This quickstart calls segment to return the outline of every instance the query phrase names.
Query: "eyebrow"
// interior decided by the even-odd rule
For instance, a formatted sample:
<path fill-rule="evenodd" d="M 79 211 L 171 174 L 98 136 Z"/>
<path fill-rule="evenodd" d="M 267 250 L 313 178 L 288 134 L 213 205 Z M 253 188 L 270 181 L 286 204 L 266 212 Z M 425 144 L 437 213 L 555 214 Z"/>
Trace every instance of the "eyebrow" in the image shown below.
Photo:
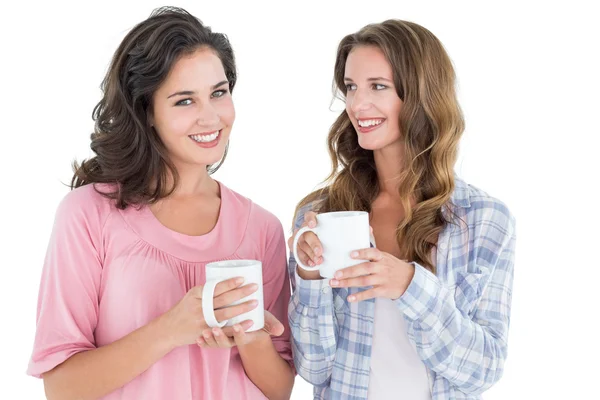
<path fill-rule="evenodd" d="M 380 77 L 372 77 L 374 78 L 369 78 L 366 80 L 370 82 L 375 81 L 383 81 L 392 82 L 391 80 L 386 78 Z M 344 81 L 354 82 L 353 81 L 352 79 L 348 77 L 344 77 Z"/>
<path fill-rule="evenodd" d="M 196 91 L 184 90 L 183 91 L 179 91 L 171 94 L 166 98 L 170 98 L 176 96 L 188 96 L 196 94 Z M 214 90 L 224 85 L 224 84 L 228 84 L 229 82 L 227 79 L 216 84 L 211 87 L 211 90 Z"/>

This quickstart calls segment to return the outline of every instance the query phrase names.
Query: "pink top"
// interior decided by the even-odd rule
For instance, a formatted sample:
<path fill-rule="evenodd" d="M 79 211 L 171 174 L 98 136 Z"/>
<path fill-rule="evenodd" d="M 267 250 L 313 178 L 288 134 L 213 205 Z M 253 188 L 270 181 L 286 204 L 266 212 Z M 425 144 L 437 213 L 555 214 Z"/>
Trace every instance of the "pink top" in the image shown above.
<path fill-rule="evenodd" d="M 285 325 L 283 337 L 273 338 L 275 347 L 282 357 L 292 365 L 287 309 L 290 293 L 286 264 L 286 249 L 282 226 L 277 217 L 221 184 L 221 208 L 217 223 L 212 231 L 202 236 L 189 236 L 168 229 L 157 220 L 148 207 L 119 210 L 89 185 L 71 191 L 59 206 L 43 269 L 37 309 L 37 329 L 33 352 L 27 373 L 38 378 L 76 353 L 109 344 L 128 334 L 169 310 L 194 286 L 205 284 L 205 263 L 228 259 L 254 259 L 263 261 L 264 306 Z M 106 396 L 104 400 L 127 399 L 178 399 L 267 399 L 246 375 L 237 349 L 201 349 L 196 344 L 176 348 L 128 384 Z"/>

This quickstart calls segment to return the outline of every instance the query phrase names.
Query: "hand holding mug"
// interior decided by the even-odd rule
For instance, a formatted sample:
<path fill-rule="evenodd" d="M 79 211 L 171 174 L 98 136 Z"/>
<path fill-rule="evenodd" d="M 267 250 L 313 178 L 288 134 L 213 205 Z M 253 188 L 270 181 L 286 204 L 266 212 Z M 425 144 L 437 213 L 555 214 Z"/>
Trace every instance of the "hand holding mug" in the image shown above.
<path fill-rule="evenodd" d="M 204 286 L 196 286 L 188 291 L 184 297 L 171 309 L 161 316 L 161 322 L 165 324 L 165 329 L 173 347 L 191 344 L 195 343 L 200 334 L 209 327 L 205 319 L 204 312 L 202 307 Z M 248 285 L 240 286 L 245 282 L 243 277 L 235 277 L 223 281 L 214 287 L 211 300 L 217 310 L 211 310 L 218 321 L 225 321 L 247 313 L 255 309 L 259 305 L 256 300 L 245 301 L 229 308 L 221 308 L 227 305 L 248 297 L 258 290 L 257 285 Z"/>
<path fill-rule="evenodd" d="M 300 229 L 295 235 L 292 241 L 291 250 L 299 267 L 313 274 L 318 271 L 319 275 L 324 278 L 333 278 L 336 271 L 358 264 L 364 261 L 351 258 L 350 253 L 358 249 L 368 248 L 370 244 L 370 235 L 369 216 L 367 212 L 355 211 L 345 211 L 341 212 L 330 212 L 317 215 L 315 227 L 312 220 L 314 213 L 308 214 L 308 224 Z M 302 247 L 299 246 L 303 236 L 307 236 L 302 243 Z M 317 279 L 314 275 L 310 275 L 312 279 Z"/>

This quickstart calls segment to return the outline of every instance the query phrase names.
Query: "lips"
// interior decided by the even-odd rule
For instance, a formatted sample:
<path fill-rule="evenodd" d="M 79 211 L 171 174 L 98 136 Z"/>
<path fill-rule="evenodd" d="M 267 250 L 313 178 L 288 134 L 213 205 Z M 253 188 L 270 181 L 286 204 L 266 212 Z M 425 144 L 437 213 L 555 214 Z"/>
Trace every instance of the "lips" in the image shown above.
<path fill-rule="evenodd" d="M 208 148 L 215 147 L 219 143 L 222 131 L 220 130 L 215 131 L 187 136 L 199 146 L 203 148 Z"/>
<path fill-rule="evenodd" d="M 367 133 L 372 131 L 378 128 L 385 122 L 385 118 L 380 118 L 370 117 L 368 118 L 363 118 L 357 119 L 358 131 L 361 133 Z"/>

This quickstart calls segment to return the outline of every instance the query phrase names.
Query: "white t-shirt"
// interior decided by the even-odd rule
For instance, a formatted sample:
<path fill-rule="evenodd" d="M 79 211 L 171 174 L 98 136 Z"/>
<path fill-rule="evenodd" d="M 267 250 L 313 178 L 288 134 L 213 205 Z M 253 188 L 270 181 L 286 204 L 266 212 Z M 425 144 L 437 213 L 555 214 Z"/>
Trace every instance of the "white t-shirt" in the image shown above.
<path fill-rule="evenodd" d="M 422 361 L 417 354 L 415 346 L 409 340 L 403 314 L 392 300 L 378 297 L 375 301 L 375 312 L 368 396 L 368 400 L 431 400 L 431 393 L 428 373 Z"/>

